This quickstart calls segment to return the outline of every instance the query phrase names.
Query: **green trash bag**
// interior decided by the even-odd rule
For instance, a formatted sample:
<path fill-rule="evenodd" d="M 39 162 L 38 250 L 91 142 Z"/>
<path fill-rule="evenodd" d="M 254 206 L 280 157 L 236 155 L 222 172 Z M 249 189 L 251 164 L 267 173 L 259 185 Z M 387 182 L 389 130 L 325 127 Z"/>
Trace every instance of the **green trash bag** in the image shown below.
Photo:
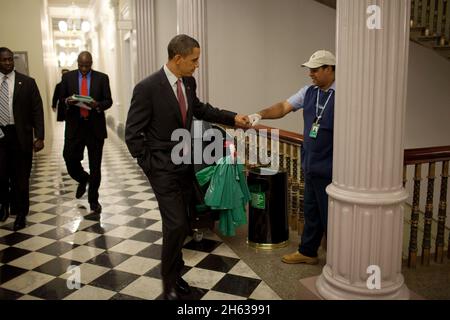
<path fill-rule="evenodd" d="M 196 173 L 196 177 L 199 184 L 202 187 L 208 183 L 211 179 L 216 169 L 216 166 L 209 166 Z"/>
<path fill-rule="evenodd" d="M 211 209 L 220 211 L 219 230 L 224 236 L 234 236 L 236 228 L 247 223 L 246 210 L 246 206 L 251 198 L 244 173 L 244 166 L 241 164 L 234 164 L 230 155 L 219 160 L 216 166 L 209 167 L 199 171 L 196 175 L 200 185 L 205 185 L 208 181 L 210 183 L 205 195 L 205 202 Z"/>

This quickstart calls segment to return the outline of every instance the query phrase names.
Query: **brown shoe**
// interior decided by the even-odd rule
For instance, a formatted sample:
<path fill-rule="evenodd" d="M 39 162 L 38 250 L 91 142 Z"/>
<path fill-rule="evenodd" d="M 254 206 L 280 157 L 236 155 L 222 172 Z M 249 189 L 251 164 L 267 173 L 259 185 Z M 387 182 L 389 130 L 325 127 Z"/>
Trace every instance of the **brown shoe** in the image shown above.
<path fill-rule="evenodd" d="M 282 258 L 282 262 L 290 264 L 298 264 L 302 263 L 305 264 L 314 265 L 318 264 L 318 258 L 316 257 L 309 257 L 305 256 L 297 251 L 297 252 L 291 254 L 285 255 Z"/>

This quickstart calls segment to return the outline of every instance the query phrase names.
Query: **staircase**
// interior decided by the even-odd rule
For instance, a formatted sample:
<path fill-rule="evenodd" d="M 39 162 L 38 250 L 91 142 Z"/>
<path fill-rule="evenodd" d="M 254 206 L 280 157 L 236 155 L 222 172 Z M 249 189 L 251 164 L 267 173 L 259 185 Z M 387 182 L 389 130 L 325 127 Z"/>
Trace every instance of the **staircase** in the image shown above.
<path fill-rule="evenodd" d="M 450 60 L 450 0 L 411 0 L 411 25 L 410 36 L 411 40 L 423 46 L 430 48 L 445 58 Z M 336 9 L 336 0 L 314 0 L 332 8 Z"/>

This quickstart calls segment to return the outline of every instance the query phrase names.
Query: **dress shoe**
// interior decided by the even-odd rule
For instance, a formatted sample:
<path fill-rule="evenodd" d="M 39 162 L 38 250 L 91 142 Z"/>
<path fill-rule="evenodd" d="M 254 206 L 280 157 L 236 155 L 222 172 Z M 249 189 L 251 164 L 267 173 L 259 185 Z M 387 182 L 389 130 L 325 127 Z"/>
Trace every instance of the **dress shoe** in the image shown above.
<path fill-rule="evenodd" d="M 290 264 L 305 264 L 314 265 L 318 264 L 318 258 L 316 257 L 309 257 L 304 255 L 297 251 L 297 252 L 291 254 L 285 255 L 282 258 L 282 262 Z"/>
<path fill-rule="evenodd" d="M 165 292 L 164 291 L 163 298 L 165 300 L 181 300 L 181 299 L 177 292 L 175 288 L 173 288 L 169 290 Z"/>
<path fill-rule="evenodd" d="M 0 205 L 0 222 L 3 222 L 7 220 L 9 216 L 9 212 L 8 208 L 4 205 Z"/>
<path fill-rule="evenodd" d="M 102 211 L 102 206 L 97 202 L 95 203 L 90 203 L 90 207 L 91 211 L 93 211 L 95 213 L 100 214 Z"/>
<path fill-rule="evenodd" d="M 182 278 L 181 277 L 177 279 L 175 283 L 175 288 L 177 292 L 183 294 L 183 295 L 187 295 L 191 293 L 191 288 L 187 282 Z"/>
<path fill-rule="evenodd" d="M 84 182 L 80 182 L 77 188 L 76 193 L 76 198 L 79 199 L 85 194 L 87 185 L 89 178 L 87 178 Z"/>
<path fill-rule="evenodd" d="M 26 227 L 26 218 L 23 216 L 17 216 L 13 226 L 13 230 L 16 231 L 20 230 Z"/>

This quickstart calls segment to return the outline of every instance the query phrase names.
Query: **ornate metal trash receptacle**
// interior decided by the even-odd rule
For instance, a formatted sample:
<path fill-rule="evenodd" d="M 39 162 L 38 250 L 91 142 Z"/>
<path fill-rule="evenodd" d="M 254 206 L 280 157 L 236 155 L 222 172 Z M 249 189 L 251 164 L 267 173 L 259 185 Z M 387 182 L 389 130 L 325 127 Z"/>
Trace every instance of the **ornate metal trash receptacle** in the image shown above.
<path fill-rule="evenodd" d="M 275 171 L 265 168 L 250 169 L 247 179 L 248 184 L 252 198 L 249 205 L 248 237 L 247 241 L 250 246 L 261 249 L 273 249 L 287 246 L 289 237 L 289 232 L 287 208 L 287 185 L 288 181 L 287 172 L 283 171 Z"/>

